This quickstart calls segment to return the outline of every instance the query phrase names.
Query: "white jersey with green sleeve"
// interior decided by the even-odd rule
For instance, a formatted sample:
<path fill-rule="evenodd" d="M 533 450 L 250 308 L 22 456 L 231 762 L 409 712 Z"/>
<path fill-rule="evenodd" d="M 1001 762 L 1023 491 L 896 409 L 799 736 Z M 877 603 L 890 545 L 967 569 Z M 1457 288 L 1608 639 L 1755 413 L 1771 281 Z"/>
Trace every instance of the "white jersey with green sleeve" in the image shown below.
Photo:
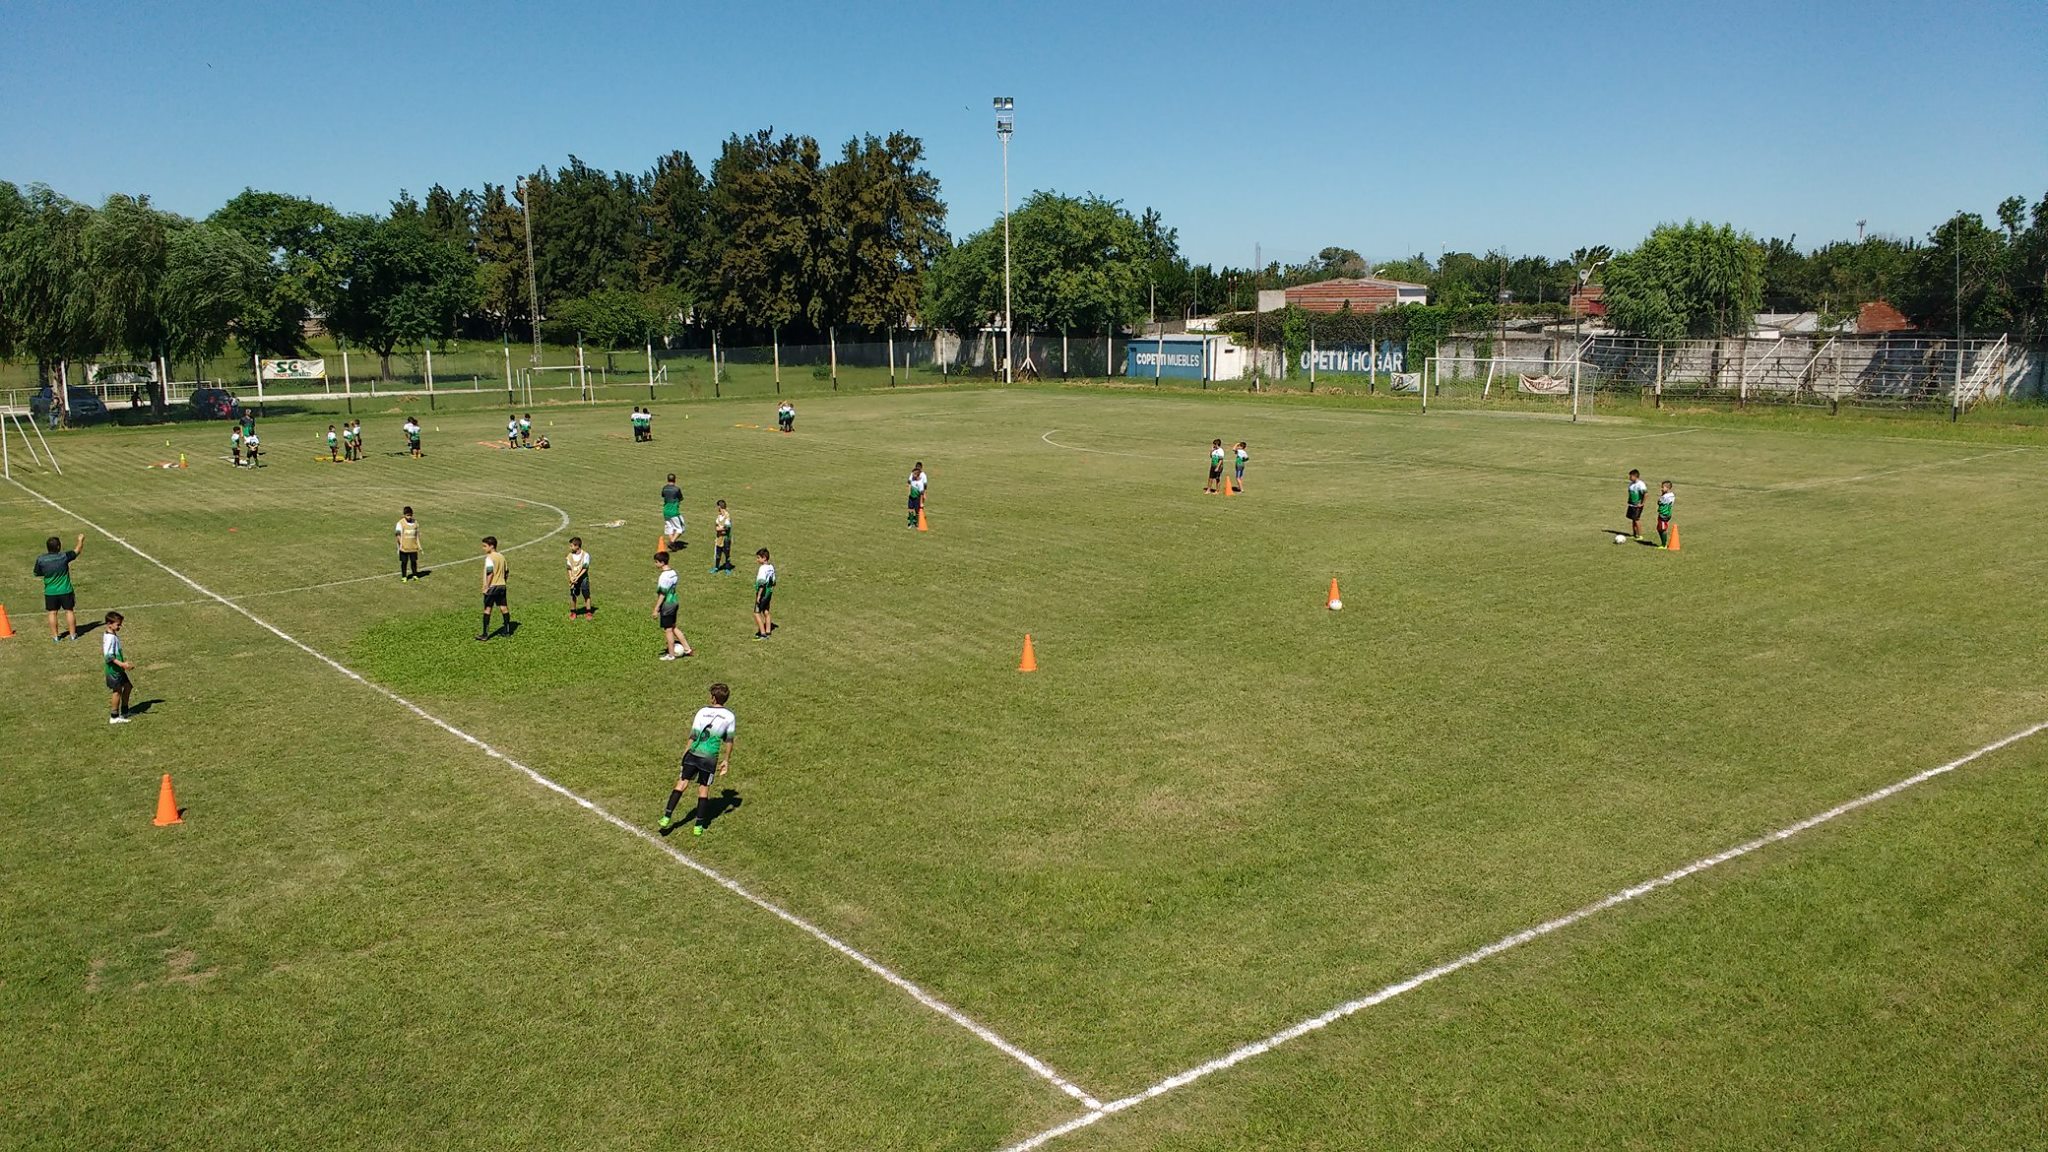
<path fill-rule="evenodd" d="M 1675 506 L 1675 493 L 1665 492 L 1658 496 L 1658 518 L 1663 519 L 1670 519 Z"/>
<path fill-rule="evenodd" d="M 730 710 L 716 705 L 699 708 L 692 722 L 687 753 L 707 760 L 716 761 L 736 733 L 736 718 Z"/>
<path fill-rule="evenodd" d="M 1648 492 L 1647 484 L 1639 479 L 1629 482 L 1627 493 L 1627 503 L 1631 506 L 1639 506 L 1644 503 Z"/>

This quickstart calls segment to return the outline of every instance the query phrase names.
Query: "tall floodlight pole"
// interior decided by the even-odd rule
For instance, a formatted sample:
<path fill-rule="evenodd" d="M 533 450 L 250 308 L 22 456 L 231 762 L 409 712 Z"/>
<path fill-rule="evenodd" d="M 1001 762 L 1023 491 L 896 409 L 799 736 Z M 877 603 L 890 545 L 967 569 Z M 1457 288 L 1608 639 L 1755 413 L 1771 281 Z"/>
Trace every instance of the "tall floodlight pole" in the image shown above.
<path fill-rule="evenodd" d="M 527 276 L 529 295 L 530 320 L 533 342 L 532 364 L 538 367 L 541 363 L 541 335 L 538 326 L 541 318 L 538 302 L 532 224 L 532 206 L 526 178 L 522 177 L 518 184 L 522 207 L 522 215 L 525 231 Z"/>
<path fill-rule="evenodd" d="M 1013 383 L 1014 359 L 1011 289 L 1010 215 L 1008 185 L 1008 145 L 1013 129 L 1014 99 L 1009 97 L 997 97 L 993 100 L 997 132 L 1001 146 L 1003 175 L 1004 263 L 1004 375 L 1006 384 Z"/>

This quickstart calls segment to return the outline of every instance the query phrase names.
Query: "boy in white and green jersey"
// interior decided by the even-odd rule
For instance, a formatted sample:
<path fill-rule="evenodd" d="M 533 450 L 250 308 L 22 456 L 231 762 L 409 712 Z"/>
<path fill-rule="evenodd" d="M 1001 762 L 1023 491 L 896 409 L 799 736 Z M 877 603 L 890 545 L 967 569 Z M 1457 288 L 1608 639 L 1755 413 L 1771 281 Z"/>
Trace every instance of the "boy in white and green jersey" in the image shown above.
<path fill-rule="evenodd" d="M 1218 494 L 1222 482 L 1225 456 L 1224 446 L 1220 438 L 1212 440 L 1207 483 L 1204 490 L 1205 494 Z"/>
<path fill-rule="evenodd" d="M 1673 513 L 1675 509 L 1675 494 L 1672 482 L 1666 480 L 1661 483 L 1657 512 L 1657 531 L 1662 547 L 1669 548 L 1669 538 Z"/>
<path fill-rule="evenodd" d="M 1647 484 L 1641 480 L 1639 470 L 1631 469 L 1628 474 L 1626 517 L 1629 523 L 1631 538 L 1640 539 L 1640 520 L 1643 514 L 1648 490 Z"/>
<path fill-rule="evenodd" d="M 729 688 L 723 683 L 714 683 L 708 689 L 710 704 L 698 710 L 691 723 L 687 747 L 681 762 L 681 770 L 657 827 L 665 833 L 674 825 L 674 813 L 690 782 L 697 782 L 698 796 L 692 822 L 692 834 L 702 836 L 711 818 L 709 791 L 712 778 L 726 775 L 736 735 L 736 718 L 725 706 L 729 698 Z"/>
<path fill-rule="evenodd" d="M 103 625 L 103 661 L 105 682 L 110 694 L 109 724 L 127 723 L 132 684 L 128 674 L 133 665 L 125 660 L 125 654 L 120 634 L 125 623 L 122 613 L 110 611 L 105 615 Z"/>
<path fill-rule="evenodd" d="M 335 425 L 331 424 L 326 433 L 326 443 L 330 453 L 330 462 L 340 462 L 339 448 L 340 439 Z"/>

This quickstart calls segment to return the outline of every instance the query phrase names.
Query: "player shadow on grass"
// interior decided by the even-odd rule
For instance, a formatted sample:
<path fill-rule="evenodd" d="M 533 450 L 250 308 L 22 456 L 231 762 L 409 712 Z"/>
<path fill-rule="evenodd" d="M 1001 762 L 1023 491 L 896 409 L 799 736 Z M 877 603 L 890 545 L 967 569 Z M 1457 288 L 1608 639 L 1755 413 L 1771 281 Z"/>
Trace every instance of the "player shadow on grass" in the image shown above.
<path fill-rule="evenodd" d="M 718 795 L 708 799 L 705 805 L 704 826 L 708 828 L 727 812 L 735 810 L 743 804 L 743 798 L 734 788 L 722 788 Z M 662 831 L 661 835 L 666 836 L 681 828 L 690 821 L 681 819 L 669 829 Z"/>
<path fill-rule="evenodd" d="M 168 702 L 162 698 L 154 698 L 132 703 L 127 707 L 127 713 L 131 715 L 141 715 L 150 712 L 153 707 Z"/>
<path fill-rule="evenodd" d="M 1626 529 L 1610 529 L 1600 529 L 1602 534 L 1610 537 L 1619 536 L 1626 538 L 1628 542 L 1655 548 L 1664 547 L 1656 540 L 1647 536 L 1641 537 L 1631 537 Z"/>
<path fill-rule="evenodd" d="M 102 627 L 104 621 L 86 621 L 78 626 L 73 636 L 81 638 L 96 629 Z"/>

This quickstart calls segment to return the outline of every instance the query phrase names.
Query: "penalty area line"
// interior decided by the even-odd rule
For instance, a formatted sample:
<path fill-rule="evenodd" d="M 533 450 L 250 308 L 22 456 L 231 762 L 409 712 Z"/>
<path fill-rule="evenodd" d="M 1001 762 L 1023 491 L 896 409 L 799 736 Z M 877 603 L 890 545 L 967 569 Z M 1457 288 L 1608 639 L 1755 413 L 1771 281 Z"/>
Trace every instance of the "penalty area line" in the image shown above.
<path fill-rule="evenodd" d="M 1560 916 L 1509 935 L 1449 961 L 1304 1020 L 1219 1057 L 1170 1076 L 1134 1094 L 1107 1102 L 1077 1117 L 1005 1147 L 1001 1152 L 1027 1152 L 1127 1109 L 1169 1093 L 1265 1053 L 1340 1020 L 1517 947 L 1575 925 L 1598 914 L 1674 885 L 1685 879 L 1793 837 L 1967 765 L 1979 759 L 2048 730 L 2048 722 L 2040 722 L 1982 746 L 1962 756 L 1710 856 L 1704 857 Z"/>
<path fill-rule="evenodd" d="M 737 881 L 689 856 L 651 831 L 630 822 L 478 738 L 431 713 L 401 695 L 365 677 L 258 616 L 239 603 L 209 589 L 115 533 L 11 478 L 12 484 L 50 508 L 86 526 L 158 568 L 209 600 L 219 603 L 350 680 L 369 688 L 426 722 L 523 774 L 533 783 L 568 800 L 612 826 L 655 847 L 676 862 L 831 948 L 1000 1052 L 1093 1111 L 1102 1107 L 1099 1101 L 1040 1060 L 880 962 L 804 918 L 755 893 Z"/>

